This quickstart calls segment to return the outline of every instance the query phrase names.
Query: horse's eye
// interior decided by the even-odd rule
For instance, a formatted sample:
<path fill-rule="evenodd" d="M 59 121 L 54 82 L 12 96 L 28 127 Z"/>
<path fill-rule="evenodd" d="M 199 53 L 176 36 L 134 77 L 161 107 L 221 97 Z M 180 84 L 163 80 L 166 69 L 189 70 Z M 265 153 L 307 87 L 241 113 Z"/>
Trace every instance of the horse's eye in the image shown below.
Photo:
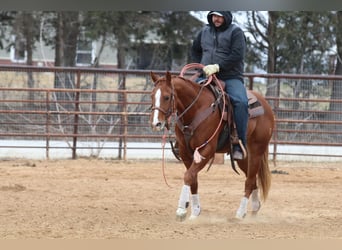
<path fill-rule="evenodd" d="M 170 99 L 170 96 L 164 96 L 164 100 L 167 101 L 171 100 Z"/>

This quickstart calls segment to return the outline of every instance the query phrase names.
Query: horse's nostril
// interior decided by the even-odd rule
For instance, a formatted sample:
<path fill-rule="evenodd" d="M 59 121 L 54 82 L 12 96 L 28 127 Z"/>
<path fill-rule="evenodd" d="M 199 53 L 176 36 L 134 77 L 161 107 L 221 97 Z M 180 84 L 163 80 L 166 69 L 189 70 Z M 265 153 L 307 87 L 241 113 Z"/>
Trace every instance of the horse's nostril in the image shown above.
<path fill-rule="evenodd" d="M 156 123 L 156 127 L 161 127 L 162 123 L 161 125 L 161 122 L 157 122 L 159 123 Z"/>

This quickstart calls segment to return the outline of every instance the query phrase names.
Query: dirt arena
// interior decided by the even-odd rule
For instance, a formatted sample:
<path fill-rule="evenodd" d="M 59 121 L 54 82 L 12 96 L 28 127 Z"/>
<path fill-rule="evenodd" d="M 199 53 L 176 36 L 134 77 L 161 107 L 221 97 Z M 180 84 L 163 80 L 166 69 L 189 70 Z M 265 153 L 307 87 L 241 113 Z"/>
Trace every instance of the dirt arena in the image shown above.
<path fill-rule="evenodd" d="M 182 164 L 173 161 L 165 162 L 165 171 L 166 179 L 170 187 L 166 185 L 163 178 L 161 161 L 132 161 L 124 162 L 112 160 L 97 160 L 91 159 L 38 161 L 40 160 L 11 160 L 1 159 L 0 164 L 0 215 L 0 239 L 7 239 L 121 239 L 281 239 L 342 239 L 342 194 L 342 168 L 340 163 L 321 163 L 277 162 L 277 166 L 271 165 L 272 175 L 272 185 L 268 200 L 263 204 L 259 214 L 255 217 L 249 214 L 241 221 L 234 218 L 235 213 L 243 194 L 244 176 L 235 174 L 228 163 L 224 165 L 213 165 L 209 172 L 201 171 L 199 178 L 199 188 L 202 207 L 201 215 L 197 220 L 180 222 L 175 220 L 175 213 L 182 182 L 184 169 Z"/>

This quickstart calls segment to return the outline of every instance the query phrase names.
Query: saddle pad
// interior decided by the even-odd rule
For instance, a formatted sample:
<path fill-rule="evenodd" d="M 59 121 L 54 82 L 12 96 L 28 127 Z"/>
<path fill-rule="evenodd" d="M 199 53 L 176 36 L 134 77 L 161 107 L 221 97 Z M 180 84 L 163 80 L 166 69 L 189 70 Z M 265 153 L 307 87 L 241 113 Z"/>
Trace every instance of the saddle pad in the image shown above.
<path fill-rule="evenodd" d="M 248 106 L 249 118 L 253 118 L 264 114 L 264 108 L 263 108 L 255 95 L 249 91 L 247 91 L 248 102 Z"/>

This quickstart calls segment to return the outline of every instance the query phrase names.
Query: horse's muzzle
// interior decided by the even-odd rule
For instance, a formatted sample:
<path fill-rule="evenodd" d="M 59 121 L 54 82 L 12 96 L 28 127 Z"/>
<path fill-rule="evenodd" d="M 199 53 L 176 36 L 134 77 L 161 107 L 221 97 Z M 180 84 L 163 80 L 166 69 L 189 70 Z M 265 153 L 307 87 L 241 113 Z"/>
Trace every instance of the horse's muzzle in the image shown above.
<path fill-rule="evenodd" d="M 157 122 L 156 124 L 151 124 L 152 130 L 155 131 L 162 131 L 160 130 L 164 129 L 165 126 L 165 122 L 159 122 L 161 121 Z"/>

